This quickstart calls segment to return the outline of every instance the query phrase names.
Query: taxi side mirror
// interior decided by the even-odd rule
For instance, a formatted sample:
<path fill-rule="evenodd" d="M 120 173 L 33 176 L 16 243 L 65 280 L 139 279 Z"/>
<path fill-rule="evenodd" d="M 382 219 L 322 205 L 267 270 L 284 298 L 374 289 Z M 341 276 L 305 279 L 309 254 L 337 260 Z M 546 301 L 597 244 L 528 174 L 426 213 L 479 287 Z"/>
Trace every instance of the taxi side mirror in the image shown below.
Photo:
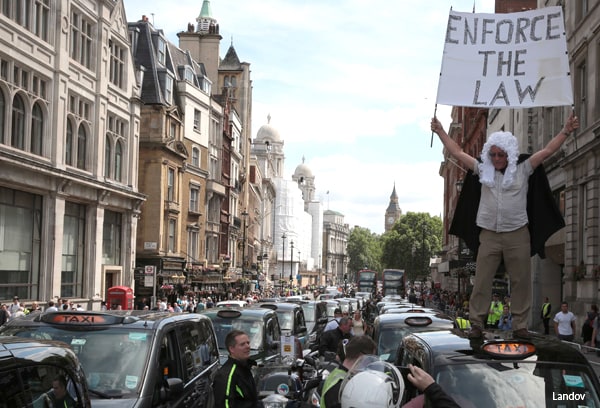
<path fill-rule="evenodd" d="M 163 383 L 160 389 L 160 397 L 161 401 L 170 401 L 176 399 L 181 396 L 184 390 L 184 385 L 182 379 L 178 378 L 167 378 Z"/>

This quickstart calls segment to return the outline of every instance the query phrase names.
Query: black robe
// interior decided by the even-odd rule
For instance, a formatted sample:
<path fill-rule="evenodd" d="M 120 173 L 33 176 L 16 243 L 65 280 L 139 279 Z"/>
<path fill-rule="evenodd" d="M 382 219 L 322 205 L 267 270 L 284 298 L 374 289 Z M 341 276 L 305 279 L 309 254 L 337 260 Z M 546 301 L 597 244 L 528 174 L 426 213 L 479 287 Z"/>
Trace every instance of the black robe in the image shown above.
<path fill-rule="evenodd" d="M 545 243 L 550 236 L 565 226 L 564 220 L 556 203 L 542 164 L 540 164 L 529 177 L 528 185 L 527 204 L 528 228 L 530 233 L 531 251 L 531 256 L 538 254 L 541 258 L 545 258 Z M 481 195 L 481 184 L 478 176 L 470 169 L 465 177 L 452 222 L 448 233 L 463 239 L 468 248 L 476 254 L 479 246 L 479 233 L 481 228 L 476 225 L 476 218 Z M 528 158 L 530 154 L 521 154 L 517 162 L 520 163 Z"/>

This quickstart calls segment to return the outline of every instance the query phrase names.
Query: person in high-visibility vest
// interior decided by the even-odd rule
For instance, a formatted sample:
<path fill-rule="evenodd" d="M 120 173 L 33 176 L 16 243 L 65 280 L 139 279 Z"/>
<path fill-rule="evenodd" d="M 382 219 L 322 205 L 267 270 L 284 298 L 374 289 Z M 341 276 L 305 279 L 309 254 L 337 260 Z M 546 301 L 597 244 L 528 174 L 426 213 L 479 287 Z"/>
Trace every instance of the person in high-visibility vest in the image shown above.
<path fill-rule="evenodd" d="M 544 330 L 544 334 L 549 335 L 549 323 L 551 316 L 551 311 L 552 309 L 551 304 L 548 297 L 545 297 L 545 299 L 541 309 L 541 318 L 543 322 Z"/>
<path fill-rule="evenodd" d="M 468 329 L 472 326 L 471 325 L 470 321 L 466 318 L 465 317 L 463 312 L 459 311 L 455 320 L 457 325 L 459 329 L 464 330 Z"/>
<path fill-rule="evenodd" d="M 362 356 L 367 355 L 372 355 L 376 354 L 377 346 L 371 337 L 364 335 L 353 337 L 343 345 L 345 357 L 341 365 L 333 370 L 327 377 L 322 388 L 320 403 L 320 407 L 324 408 L 336 406 L 340 406 L 340 389 L 343 381 L 346 377 L 349 371 Z"/>
<path fill-rule="evenodd" d="M 503 310 L 503 305 L 499 298 L 498 294 L 494 293 L 492 301 L 489 308 L 486 327 L 491 328 L 498 328 L 498 323 L 502 314 Z"/>

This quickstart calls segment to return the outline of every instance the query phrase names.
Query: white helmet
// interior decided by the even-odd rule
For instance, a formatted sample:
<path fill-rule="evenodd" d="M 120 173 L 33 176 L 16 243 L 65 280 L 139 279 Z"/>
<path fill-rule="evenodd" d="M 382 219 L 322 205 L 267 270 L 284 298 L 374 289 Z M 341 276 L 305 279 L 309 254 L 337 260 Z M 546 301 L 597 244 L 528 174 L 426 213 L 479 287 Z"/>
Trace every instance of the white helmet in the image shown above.
<path fill-rule="evenodd" d="M 342 408 L 399 408 L 404 390 L 404 381 L 399 370 L 391 364 L 383 361 L 377 361 L 366 366 L 364 370 L 353 375 L 349 375 L 342 385 L 340 391 Z"/>

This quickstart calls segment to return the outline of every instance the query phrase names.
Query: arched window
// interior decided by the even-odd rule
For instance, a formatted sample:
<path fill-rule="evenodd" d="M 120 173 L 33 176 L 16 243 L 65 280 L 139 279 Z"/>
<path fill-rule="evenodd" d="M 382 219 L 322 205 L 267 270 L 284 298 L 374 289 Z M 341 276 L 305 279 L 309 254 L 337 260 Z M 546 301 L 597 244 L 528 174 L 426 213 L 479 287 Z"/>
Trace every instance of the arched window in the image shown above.
<path fill-rule="evenodd" d="M 121 141 L 117 141 L 115 148 L 115 164 L 114 173 L 115 171 L 114 177 L 116 181 L 122 181 L 122 154 L 123 156 L 122 147 L 122 143 Z"/>
<path fill-rule="evenodd" d="M 105 152 L 104 175 L 106 178 L 110 178 L 110 172 L 112 164 L 112 157 L 111 140 L 110 136 L 107 135 L 105 141 Z"/>
<path fill-rule="evenodd" d="M 78 133 L 77 146 L 77 168 L 86 169 L 86 148 L 87 136 L 86 131 L 83 125 L 80 125 Z"/>
<path fill-rule="evenodd" d="M 42 155 L 42 146 L 44 123 L 44 119 L 42 110 L 38 101 L 33 106 L 32 114 L 31 131 L 31 153 L 38 155 Z"/>
<path fill-rule="evenodd" d="M 0 143 L 4 143 L 4 135 L 5 129 L 4 127 L 5 123 L 5 101 L 3 92 L 0 89 Z"/>
<path fill-rule="evenodd" d="M 24 144 L 25 140 L 24 136 L 25 128 L 25 112 L 23 98 L 19 95 L 15 95 L 13 103 L 12 116 L 12 121 L 11 144 L 12 146 L 20 149 L 24 149 Z"/>
<path fill-rule="evenodd" d="M 72 166 L 73 162 L 73 131 L 72 124 L 70 120 L 67 120 L 66 140 L 65 143 L 65 163 Z"/>

